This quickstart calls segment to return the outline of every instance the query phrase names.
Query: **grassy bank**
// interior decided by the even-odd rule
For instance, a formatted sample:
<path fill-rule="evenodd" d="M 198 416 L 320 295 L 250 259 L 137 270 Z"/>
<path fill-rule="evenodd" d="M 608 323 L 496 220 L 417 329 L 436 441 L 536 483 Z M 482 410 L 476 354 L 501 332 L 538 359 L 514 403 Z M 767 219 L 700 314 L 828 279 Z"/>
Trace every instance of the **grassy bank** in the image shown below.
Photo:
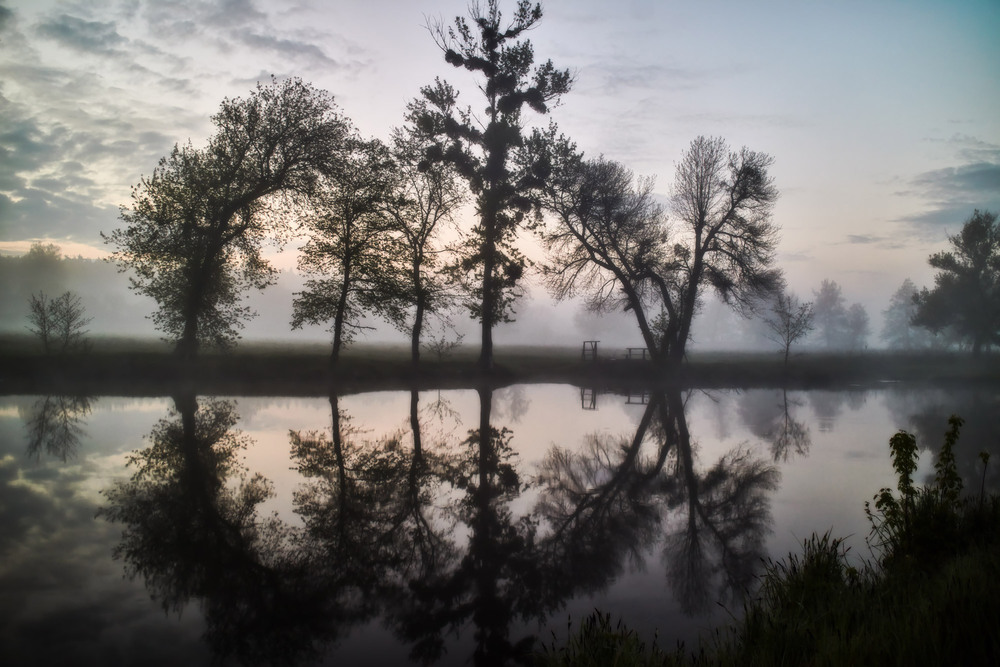
<path fill-rule="evenodd" d="M 893 463 L 899 477 L 899 495 L 884 488 L 864 507 L 872 523 L 873 560 L 861 568 L 849 564 L 840 541 L 828 535 L 809 537 L 800 553 L 767 565 L 758 590 L 747 602 L 741 622 L 721 631 L 695 650 L 666 651 L 646 643 L 625 626 L 598 612 L 585 620 L 566 644 L 548 647 L 536 659 L 543 666 L 638 665 L 995 665 L 1000 657 L 1000 496 L 984 496 L 981 489 L 964 497 L 951 453 L 961 421 L 954 421 L 937 458 L 935 482 L 927 488 L 915 488 L 909 476 L 916 468 L 916 442 L 903 431 L 891 440 Z"/>
<path fill-rule="evenodd" d="M 441 358 L 425 353 L 418 368 L 413 368 L 406 346 L 360 344 L 346 349 L 335 369 L 329 369 L 329 347 L 323 344 L 302 344 L 251 342 L 227 352 L 205 351 L 193 365 L 179 365 L 167 344 L 156 340 L 96 338 L 88 353 L 49 358 L 41 354 L 36 341 L 26 336 L 0 337 L 0 393 L 41 393 L 53 391 L 130 394 L 161 394 L 181 381 L 205 393 L 319 395 L 334 387 L 342 391 L 437 387 L 473 387 L 485 383 L 496 385 L 516 383 L 561 382 L 602 389 L 661 385 L 704 388 L 741 387 L 846 388 L 856 385 L 877 385 L 891 382 L 984 383 L 1000 381 L 1000 354 L 976 358 L 955 354 L 802 354 L 786 366 L 776 353 L 692 353 L 682 368 L 663 370 L 646 361 L 625 359 L 624 350 L 604 350 L 598 361 L 581 361 L 579 349 L 535 346 L 498 347 L 495 353 L 496 371 L 484 376 L 476 368 L 478 348 L 466 345 Z"/>

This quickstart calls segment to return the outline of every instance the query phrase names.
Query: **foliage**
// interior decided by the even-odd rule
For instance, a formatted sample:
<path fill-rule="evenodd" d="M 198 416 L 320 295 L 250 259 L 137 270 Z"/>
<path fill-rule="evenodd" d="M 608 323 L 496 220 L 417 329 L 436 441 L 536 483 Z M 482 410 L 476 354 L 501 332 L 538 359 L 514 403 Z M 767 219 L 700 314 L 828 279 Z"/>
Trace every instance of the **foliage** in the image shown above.
<path fill-rule="evenodd" d="M 303 290 L 295 295 L 291 326 L 296 329 L 306 324 L 331 323 L 333 338 L 330 361 L 335 364 L 342 348 L 362 327 L 360 320 L 368 310 L 386 314 L 392 319 L 400 317 L 398 294 L 404 289 L 398 285 L 399 275 L 392 269 L 397 250 L 384 207 L 393 195 L 395 165 L 388 149 L 378 140 L 365 141 L 354 138 L 349 141 L 340 172 L 330 178 L 326 178 L 311 199 L 312 207 L 305 220 L 311 235 L 301 251 L 299 266 L 306 274 L 316 276 L 307 281 Z"/>
<path fill-rule="evenodd" d="M 408 105 L 406 117 L 407 124 L 393 131 L 392 150 L 397 170 L 393 193 L 385 205 L 389 227 L 398 239 L 395 261 L 399 277 L 401 306 L 395 310 L 393 324 L 411 335 L 411 358 L 415 364 L 419 361 L 421 336 L 424 331 L 426 316 L 446 311 L 455 300 L 442 269 L 442 256 L 446 251 L 438 241 L 442 223 L 452 220 L 455 212 L 465 202 L 455 165 L 442 161 L 430 163 L 423 158 L 432 147 L 434 133 L 422 130 L 420 120 L 428 118 L 427 101 L 418 99 Z"/>
<path fill-rule="evenodd" d="M 934 485 L 926 489 L 913 486 L 912 476 L 917 464 L 917 448 L 915 436 L 901 430 L 890 439 L 893 466 L 899 478 L 898 487 L 900 495 L 898 500 L 888 488 L 881 489 L 874 499 L 874 512 L 868 502 L 864 509 L 872 524 L 872 544 L 883 552 L 883 563 L 899 560 L 911 563 L 918 567 L 932 567 L 953 548 L 952 542 L 956 539 L 962 506 L 960 498 L 963 483 L 957 471 L 953 450 L 964 420 L 954 415 L 949 418 L 949 428 L 945 435 L 945 440 L 936 460 Z"/>
<path fill-rule="evenodd" d="M 846 331 L 846 348 L 852 350 L 861 350 L 865 348 L 867 338 L 871 331 L 870 320 L 866 310 L 860 303 L 854 303 L 848 309 L 846 315 L 845 327 Z"/>
<path fill-rule="evenodd" d="M 830 280 L 823 280 L 818 291 L 814 291 L 814 319 L 825 346 L 829 349 L 838 349 L 859 350 L 864 348 L 867 337 L 870 333 L 870 319 L 862 304 L 856 303 L 847 308 L 840 284 Z"/>
<path fill-rule="evenodd" d="M 922 349 L 931 346 L 931 337 L 926 329 L 914 326 L 913 321 L 917 313 L 917 307 L 914 298 L 918 291 L 913 281 L 907 277 L 891 298 L 888 307 L 883 312 L 884 324 L 880 337 L 890 348 L 906 350 Z"/>
<path fill-rule="evenodd" d="M 86 316 L 80 295 L 67 291 L 55 299 L 50 299 L 43 291 L 29 297 L 29 331 L 40 339 L 45 354 L 62 354 L 85 351 L 88 347 L 86 326 L 93 320 Z"/>
<path fill-rule="evenodd" d="M 780 345 L 784 353 L 784 362 L 787 366 L 791 347 L 794 343 L 807 335 L 813 328 L 813 306 L 811 302 L 801 303 L 794 294 L 780 292 L 775 295 L 770 309 L 762 318 L 763 322 L 767 328 L 765 335 L 768 339 Z"/>
<path fill-rule="evenodd" d="M 470 21 L 458 16 L 451 27 L 435 24 L 429 27 L 447 62 L 470 71 L 480 78 L 479 89 L 487 102 L 483 118 L 457 106 L 458 91 L 441 79 L 421 90 L 427 105 L 418 126 L 435 137 L 435 143 L 427 149 L 425 167 L 440 161 L 449 162 L 468 183 L 474 197 L 479 222 L 465 238 L 461 260 L 453 266 L 455 274 L 465 282 L 470 313 L 482 323 L 481 367 L 489 370 L 493 365 L 492 329 L 497 323 L 509 320 L 512 304 L 520 294 L 520 283 L 527 261 L 513 243 L 532 206 L 530 191 L 539 185 L 545 173 L 512 160 L 512 151 L 522 144 L 522 109 L 526 105 L 538 114 L 545 114 L 573 84 L 570 72 L 557 70 L 550 60 L 534 68 L 534 52 L 530 41 L 519 39 L 542 19 L 541 5 L 519 0 L 512 19 L 505 21 L 497 0 L 488 0 L 485 7 L 477 4 L 470 7 Z"/>
<path fill-rule="evenodd" d="M 993 346 L 1000 346 L 1000 227 L 995 213 L 976 210 L 966 222 L 958 235 L 948 237 L 953 250 L 936 253 L 929 258 L 930 265 L 939 271 L 935 277 L 935 287 L 931 290 L 924 288 L 916 296 L 917 311 L 913 323 L 936 332 L 950 327 L 958 337 L 970 343 L 974 355 Z"/>
<path fill-rule="evenodd" d="M 280 199 L 292 204 L 313 191 L 320 175 L 337 171 L 349 123 L 339 114 L 330 96 L 296 79 L 261 84 L 248 98 L 225 99 L 213 120 L 217 130 L 203 149 L 179 145 L 133 188 L 131 207 L 121 209 L 124 226 L 102 237 L 117 249 L 111 257 L 121 271 L 132 270 L 131 289 L 154 299 L 159 306 L 152 321 L 176 345 L 179 355 L 191 359 L 203 343 L 229 347 L 237 337 L 237 330 L 253 313 L 241 303 L 243 293 L 250 288 L 261 289 L 274 282 L 275 270 L 260 254 L 266 240 L 281 237 L 287 223 L 274 206 Z"/>
<path fill-rule="evenodd" d="M 723 302 L 748 315 L 762 298 L 780 285 L 780 271 L 773 267 L 778 230 L 769 217 L 778 193 L 768 172 L 772 157 L 745 148 L 732 152 L 721 138 L 696 137 L 678 165 L 671 204 L 677 223 L 669 224 L 652 195 L 652 180 L 641 181 L 634 187 L 632 173 L 619 164 L 603 159 L 585 160 L 573 144 L 550 128 L 547 133 L 536 132 L 528 149 L 543 156 L 536 162 L 552 172 L 541 201 L 558 219 L 542 235 L 549 252 L 548 281 L 554 295 L 561 298 L 580 291 L 588 294 L 592 309 L 624 308 L 633 312 L 647 348 L 655 361 L 681 362 L 704 288 L 712 288 Z M 657 309 L 662 316 L 652 318 Z"/>

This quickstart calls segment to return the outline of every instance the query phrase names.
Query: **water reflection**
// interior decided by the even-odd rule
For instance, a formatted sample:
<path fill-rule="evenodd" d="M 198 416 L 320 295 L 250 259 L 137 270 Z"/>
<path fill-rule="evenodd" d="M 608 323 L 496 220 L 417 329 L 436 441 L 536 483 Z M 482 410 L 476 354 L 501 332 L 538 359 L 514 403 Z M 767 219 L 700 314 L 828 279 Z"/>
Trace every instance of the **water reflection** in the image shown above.
<path fill-rule="evenodd" d="M 65 462 L 75 456 L 81 439 L 85 434 L 84 426 L 91 411 L 91 398 L 82 395 L 66 396 L 53 396 L 49 395 L 38 399 L 21 414 L 27 433 L 27 455 L 37 461 L 43 452 L 47 455 Z"/>
<path fill-rule="evenodd" d="M 499 401 L 490 387 L 479 388 L 479 422 L 461 438 L 443 424 L 455 415 L 440 394 L 421 410 L 419 393 L 410 393 L 408 427 L 374 435 L 353 421 L 336 394 L 330 396 L 330 430 L 291 430 L 291 458 L 303 480 L 294 494 L 294 510 L 301 523 L 289 524 L 258 509 L 273 491 L 269 481 L 240 462 L 249 439 L 237 430 L 235 403 L 177 395 L 174 409 L 151 430 L 148 447 L 131 455 L 132 478 L 107 488 L 101 515 L 125 527 L 114 553 L 167 610 L 179 611 L 194 600 L 205 610 L 205 641 L 219 658 L 234 657 L 243 662 L 292 663 L 334 647 L 349 628 L 376 618 L 409 648 L 411 659 L 428 665 L 446 657 L 449 636 L 469 636 L 473 665 L 500 665 L 525 661 L 538 640 L 526 626 L 549 618 L 575 596 L 606 590 L 632 565 L 659 554 L 663 575 L 686 611 L 695 613 L 749 589 L 771 524 L 769 494 L 777 486 L 777 468 L 740 446 L 707 467 L 700 465 L 682 393 L 649 393 L 634 433 L 588 433 L 583 444 L 553 445 L 537 468 L 528 471 L 515 452 L 510 424 L 527 410 L 523 393 L 507 392 Z M 423 421 L 438 422 L 442 429 L 425 428 Z"/>
<path fill-rule="evenodd" d="M 742 395 L 739 406 L 739 412 L 749 430 L 755 435 L 769 444 L 774 461 L 787 462 L 791 456 L 807 456 L 811 443 L 811 433 L 804 421 L 796 418 L 797 409 L 802 406 L 803 401 L 789 397 L 788 389 L 748 391 Z M 833 417 L 828 417 L 829 421 L 825 422 L 821 420 L 821 428 L 824 423 L 828 431 L 833 429 Z"/>
<path fill-rule="evenodd" d="M 106 503 L 98 514 L 125 526 L 114 556 L 124 561 L 127 574 L 142 577 L 152 597 L 166 609 L 180 612 L 192 599 L 199 602 L 206 620 L 205 640 L 220 660 L 232 656 L 245 663 L 293 663 L 291 656 L 310 652 L 316 640 L 330 635 L 326 612 L 331 603 L 312 583 L 313 574 L 300 557 L 295 532 L 274 517 L 259 517 L 256 507 L 272 493 L 269 482 L 259 473 L 251 473 L 240 464 L 240 455 L 249 440 L 233 427 L 238 419 L 234 402 L 207 400 L 199 404 L 192 395 L 175 396 L 172 414 L 157 423 L 148 437 L 150 446 L 131 455 L 128 463 L 134 470 L 132 477 L 105 490 Z"/>
<path fill-rule="evenodd" d="M 886 405 L 896 422 L 916 435 L 919 448 L 937 453 L 942 445 L 948 417 L 954 414 L 962 417 L 964 422 L 954 454 L 965 492 L 978 494 L 982 488 L 987 493 L 1000 490 L 1000 448 L 1000 392 L 964 388 L 947 391 L 901 390 L 889 394 L 886 399 Z M 991 457 L 984 478 L 982 462 L 979 457 L 980 451 L 986 451 Z M 925 482 L 929 483 L 934 476 L 931 469 Z"/>
<path fill-rule="evenodd" d="M 741 447 L 726 454 L 705 472 L 701 471 L 686 418 L 684 400 L 680 392 L 647 394 L 646 408 L 632 437 L 590 434 L 584 447 L 575 452 L 553 447 L 542 465 L 538 479 L 544 490 L 536 512 L 553 527 L 552 546 L 563 551 L 560 560 L 566 564 L 570 586 L 604 587 L 620 574 L 627 561 L 641 559 L 643 552 L 662 538 L 662 559 L 666 577 L 683 608 L 692 614 L 748 590 L 763 554 L 764 537 L 770 528 L 770 511 L 767 493 L 777 487 L 778 470 Z"/>

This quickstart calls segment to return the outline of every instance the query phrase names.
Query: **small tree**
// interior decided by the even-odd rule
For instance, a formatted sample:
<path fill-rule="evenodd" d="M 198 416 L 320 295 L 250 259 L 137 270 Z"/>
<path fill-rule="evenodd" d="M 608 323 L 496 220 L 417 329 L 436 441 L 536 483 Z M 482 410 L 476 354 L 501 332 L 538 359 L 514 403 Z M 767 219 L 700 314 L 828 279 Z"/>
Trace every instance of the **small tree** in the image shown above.
<path fill-rule="evenodd" d="M 973 355 L 977 355 L 984 349 L 1000 345 L 1000 227 L 995 213 L 976 210 L 967 221 L 958 235 L 948 237 L 953 249 L 947 252 L 936 253 L 929 258 L 930 265 L 939 271 L 935 278 L 934 290 L 923 289 L 916 296 L 917 311 L 913 323 L 936 333 L 949 328 L 958 336 L 970 343 Z"/>
<path fill-rule="evenodd" d="M 795 342 L 804 337 L 813 329 L 813 306 L 811 302 L 801 303 L 796 295 L 785 292 L 778 292 L 775 297 L 770 309 L 762 318 L 767 328 L 765 336 L 782 347 L 785 366 L 788 362 L 791 347 Z"/>
<path fill-rule="evenodd" d="M 839 284 L 831 280 L 823 280 L 819 290 L 814 292 L 814 319 L 820 336 L 828 349 L 840 348 L 844 346 L 847 313 L 846 302 Z"/>
<path fill-rule="evenodd" d="M 419 99 L 407 106 L 406 125 L 393 131 L 392 150 L 396 165 L 394 190 L 384 205 L 389 227 L 398 240 L 396 261 L 399 281 L 402 288 L 400 293 L 401 307 L 394 310 L 394 325 L 410 334 L 412 363 L 419 364 L 421 337 L 425 327 L 427 316 L 447 310 L 454 303 L 454 296 L 448 292 L 449 284 L 442 269 L 442 255 L 447 251 L 438 240 L 443 222 L 451 220 L 454 213 L 465 201 L 458 174 L 453 165 L 443 161 L 429 162 L 424 159 L 427 151 L 434 145 L 435 128 L 425 125 L 429 120 L 426 101 Z"/>
<path fill-rule="evenodd" d="M 864 307 L 859 303 L 853 303 L 847 311 L 846 315 L 845 324 L 846 343 L 848 349 L 856 351 L 864 349 L 869 334 L 871 330 L 869 317 Z"/>
<path fill-rule="evenodd" d="M 86 334 L 90 332 L 85 328 L 93 319 L 86 316 L 80 296 L 69 291 L 54 299 L 50 299 L 43 291 L 29 297 L 29 331 L 38 337 L 42 344 L 45 354 L 62 354 L 83 351 L 87 348 Z"/>
<path fill-rule="evenodd" d="M 302 249 L 298 267 L 315 278 L 308 280 L 303 291 L 296 294 L 293 304 L 292 329 L 305 325 L 330 323 L 332 338 L 330 366 L 335 366 L 342 348 L 361 327 L 360 320 L 366 311 L 376 311 L 395 321 L 400 315 L 391 311 L 399 307 L 401 289 L 394 261 L 397 249 L 385 210 L 386 203 L 392 195 L 395 167 L 389 150 L 380 142 L 354 139 L 341 171 L 335 178 L 325 179 L 322 189 L 313 199 L 314 211 L 306 218 L 311 237 Z"/>

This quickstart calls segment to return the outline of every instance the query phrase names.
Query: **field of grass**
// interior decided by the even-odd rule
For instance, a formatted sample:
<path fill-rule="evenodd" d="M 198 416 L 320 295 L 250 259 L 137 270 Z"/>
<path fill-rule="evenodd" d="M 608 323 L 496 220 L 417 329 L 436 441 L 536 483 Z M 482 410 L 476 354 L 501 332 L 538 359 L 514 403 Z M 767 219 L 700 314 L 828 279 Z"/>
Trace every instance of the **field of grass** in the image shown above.
<path fill-rule="evenodd" d="M 477 370 L 478 346 L 466 345 L 441 356 L 424 351 L 419 368 L 412 367 L 407 345 L 356 344 L 345 349 L 335 369 L 329 368 L 329 346 L 322 343 L 246 342 L 229 351 L 204 351 L 195 364 L 179 365 L 168 344 L 156 339 L 96 337 L 85 354 L 45 357 L 36 341 L 27 335 L 0 336 L 0 393 L 45 392 L 58 387 L 97 393 L 112 391 L 127 394 L 162 393 L 164 387 L 183 381 L 209 392 L 221 391 L 250 394 L 318 395 L 335 386 L 343 391 L 419 387 L 471 387 L 486 383 L 497 385 L 526 382 L 562 382 L 602 389 L 662 385 L 702 388 L 783 386 L 801 388 L 844 387 L 892 382 L 971 383 L 1000 381 L 1000 355 L 989 355 L 974 359 L 966 354 L 945 353 L 800 354 L 785 367 L 779 355 L 771 353 L 692 353 L 680 368 L 662 369 L 647 361 L 625 359 L 625 351 L 604 349 L 598 361 L 582 361 L 579 348 L 532 346 L 507 346 L 495 348 L 496 371 L 485 376 Z"/>

